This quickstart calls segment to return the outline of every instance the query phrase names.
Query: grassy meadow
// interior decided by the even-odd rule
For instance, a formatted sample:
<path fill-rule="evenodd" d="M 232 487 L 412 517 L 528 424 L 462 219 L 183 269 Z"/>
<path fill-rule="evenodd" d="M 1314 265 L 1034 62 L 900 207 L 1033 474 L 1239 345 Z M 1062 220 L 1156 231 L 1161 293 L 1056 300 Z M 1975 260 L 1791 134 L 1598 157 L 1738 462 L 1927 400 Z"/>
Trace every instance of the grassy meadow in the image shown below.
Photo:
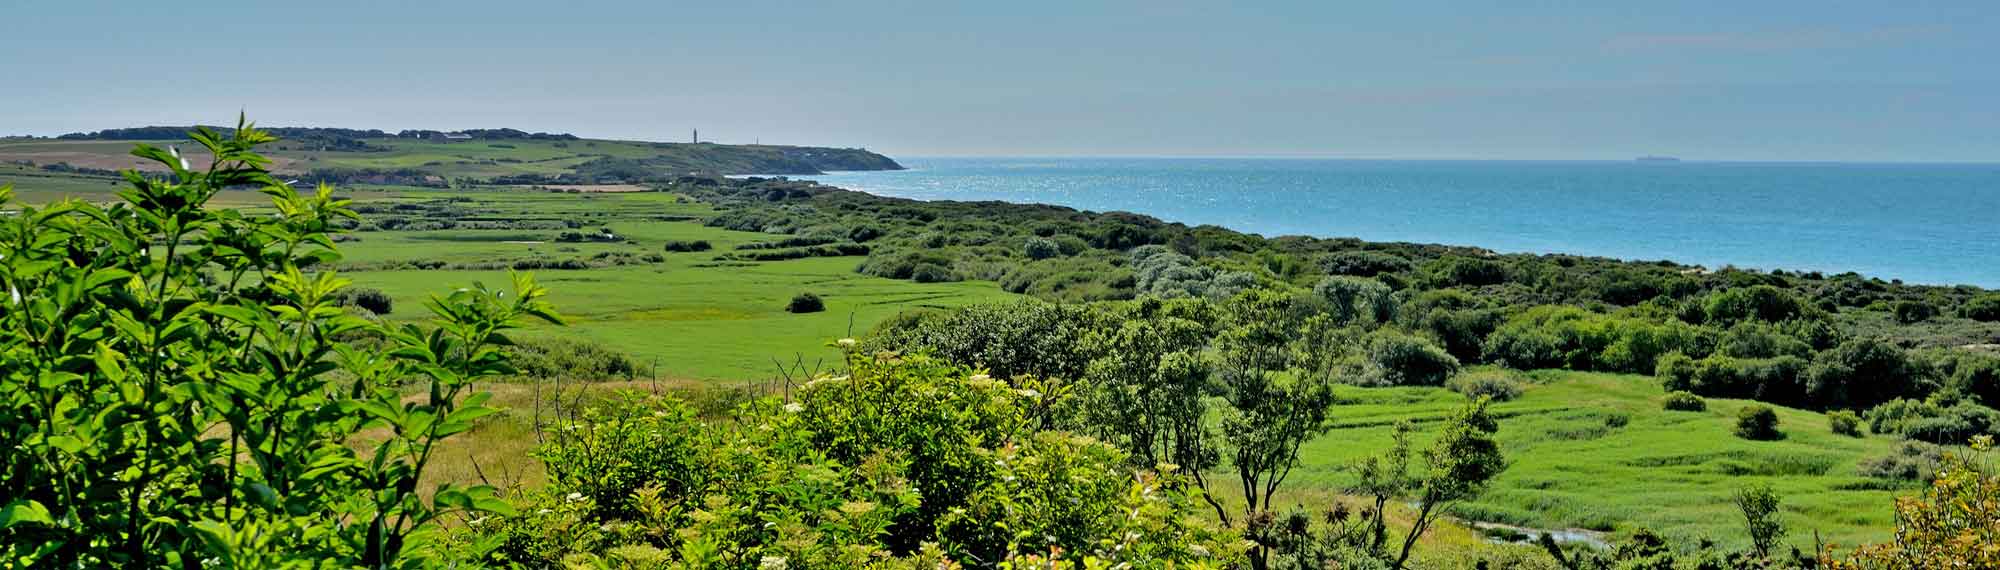
<path fill-rule="evenodd" d="M 559 330 L 541 326 L 529 335 L 564 335 L 597 342 L 627 354 L 643 367 L 656 367 L 660 378 L 677 380 L 732 381 L 768 379 L 778 374 L 775 362 L 812 364 L 837 354 L 826 342 L 866 331 L 881 320 L 904 310 L 948 307 L 1014 297 L 989 283 L 963 282 L 927 284 L 865 276 L 853 271 L 859 257 L 829 257 L 770 262 L 715 262 L 713 258 L 737 245 L 773 239 L 771 235 L 709 228 L 695 221 L 660 221 L 653 218 L 709 214 L 706 207 L 666 193 L 556 193 L 515 191 L 479 193 L 468 206 L 498 216 L 575 217 L 589 221 L 591 229 L 605 228 L 630 241 L 558 243 L 556 230 L 452 230 L 360 233 L 361 241 L 343 244 L 344 262 L 361 263 L 426 259 L 453 262 L 480 262 L 502 259 L 585 257 L 606 251 L 664 255 L 664 262 L 575 270 L 539 270 L 539 279 L 554 291 L 552 298 L 570 324 Z M 505 284 L 506 270 L 360 270 L 346 273 L 359 286 L 381 289 L 395 300 L 392 320 L 423 318 L 422 301 L 435 292 L 476 283 Z M 808 291 L 826 301 L 824 312 L 793 314 L 784 310 L 791 296 Z M 710 252 L 663 253 L 662 244 L 669 240 L 706 240 L 716 248 Z M 425 201 L 446 197 L 442 192 L 410 190 L 385 201 Z"/>
<path fill-rule="evenodd" d="M 1850 544 L 1883 538 L 1892 524 L 1890 503 L 1899 490 L 1858 475 L 1855 466 L 1864 457 L 1887 454 L 1898 442 L 1891 436 L 1856 438 L 1832 433 L 1823 413 L 1779 408 L 1783 441 L 1750 441 L 1731 434 L 1737 409 L 1752 402 L 1710 398 L 1706 412 L 1666 411 L 1660 406 L 1664 392 L 1653 377 L 1553 370 L 1522 374 L 1528 387 L 1518 399 L 1493 404 L 1500 418 L 1499 438 L 1510 465 L 1484 496 L 1460 507 L 1460 512 L 1478 520 L 1530 527 L 1605 532 L 1647 527 L 1676 538 L 1710 537 L 1731 547 L 1743 534 L 1732 496 L 1739 488 L 1767 483 L 1781 493 L 1794 544 L 1811 545 L 1815 529 L 1825 541 Z M 1427 441 L 1430 425 L 1465 403 L 1465 397 L 1443 388 L 1344 388 L 1334 414 L 1335 430 L 1302 449 L 1302 465 L 1291 475 L 1301 489 L 1342 489 L 1355 481 L 1345 467 L 1362 458 L 1388 449 L 1394 422 L 1415 422 L 1419 445 Z"/>

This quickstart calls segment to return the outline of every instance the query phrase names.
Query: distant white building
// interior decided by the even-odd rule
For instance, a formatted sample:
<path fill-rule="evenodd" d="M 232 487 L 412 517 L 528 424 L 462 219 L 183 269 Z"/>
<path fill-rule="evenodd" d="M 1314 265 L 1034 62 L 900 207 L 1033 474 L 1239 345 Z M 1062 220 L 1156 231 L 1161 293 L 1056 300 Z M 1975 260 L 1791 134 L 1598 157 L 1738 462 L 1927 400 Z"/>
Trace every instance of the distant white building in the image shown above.
<path fill-rule="evenodd" d="M 456 141 L 471 140 L 473 136 L 465 133 L 445 133 L 443 139 L 449 141 Z"/>

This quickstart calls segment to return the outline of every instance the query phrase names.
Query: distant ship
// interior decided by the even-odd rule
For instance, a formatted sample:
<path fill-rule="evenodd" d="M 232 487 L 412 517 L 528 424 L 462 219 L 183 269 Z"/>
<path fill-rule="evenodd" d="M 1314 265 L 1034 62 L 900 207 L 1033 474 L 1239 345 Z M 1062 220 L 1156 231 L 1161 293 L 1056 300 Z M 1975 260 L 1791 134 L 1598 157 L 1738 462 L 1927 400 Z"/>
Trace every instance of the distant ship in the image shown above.
<path fill-rule="evenodd" d="M 1634 161 L 1641 162 L 1674 163 L 1682 162 L 1680 158 L 1669 156 L 1659 156 L 1650 155 L 1637 157 Z"/>

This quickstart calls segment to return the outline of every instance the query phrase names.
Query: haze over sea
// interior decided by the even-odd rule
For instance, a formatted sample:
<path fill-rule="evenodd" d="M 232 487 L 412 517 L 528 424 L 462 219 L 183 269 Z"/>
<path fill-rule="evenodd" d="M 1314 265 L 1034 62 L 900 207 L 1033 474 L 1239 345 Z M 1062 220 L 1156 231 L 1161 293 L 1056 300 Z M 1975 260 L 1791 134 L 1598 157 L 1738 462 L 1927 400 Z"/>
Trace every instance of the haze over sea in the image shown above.
<path fill-rule="evenodd" d="M 989 200 L 1055 204 L 1096 211 L 1125 210 L 1192 225 L 1211 224 L 1271 236 L 1291 234 L 1475 246 L 1506 252 L 1561 253 L 1765 269 L 1846 272 L 1919 283 L 2000 286 L 2000 164 L 1750 163 L 1725 162 L 1439 161 L 1297 159 L 1121 158 L 899 158 L 908 171 L 833 173 L 809 178 L 840 187 L 882 195 L 929 200 Z"/>

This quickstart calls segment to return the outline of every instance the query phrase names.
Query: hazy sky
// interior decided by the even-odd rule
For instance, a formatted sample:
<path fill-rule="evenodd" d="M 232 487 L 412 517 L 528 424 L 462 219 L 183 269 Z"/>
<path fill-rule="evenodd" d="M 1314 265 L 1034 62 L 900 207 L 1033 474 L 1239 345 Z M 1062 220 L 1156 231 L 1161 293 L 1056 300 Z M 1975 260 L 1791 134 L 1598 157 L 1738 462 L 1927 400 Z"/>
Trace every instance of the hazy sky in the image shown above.
<path fill-rule="evenodd" d="M 119 2 L 8 0 L 0 24 L 0 134 L 48 134 L 134 125 L 224 121 L 243 108 L 263 125 L 449 129 L 500 126 L 613 138 L 684 140 L 693 126 L 717 141 L 862 146 L 894 154 L 1286 155 L 1433 158 L 1620 158 L 1657 153 L 1704 159 L 2000 161 L 2000 1 L 1494 1 L 1106 2 L 1012 0 L 979 2 L 539 1 Z"/>

